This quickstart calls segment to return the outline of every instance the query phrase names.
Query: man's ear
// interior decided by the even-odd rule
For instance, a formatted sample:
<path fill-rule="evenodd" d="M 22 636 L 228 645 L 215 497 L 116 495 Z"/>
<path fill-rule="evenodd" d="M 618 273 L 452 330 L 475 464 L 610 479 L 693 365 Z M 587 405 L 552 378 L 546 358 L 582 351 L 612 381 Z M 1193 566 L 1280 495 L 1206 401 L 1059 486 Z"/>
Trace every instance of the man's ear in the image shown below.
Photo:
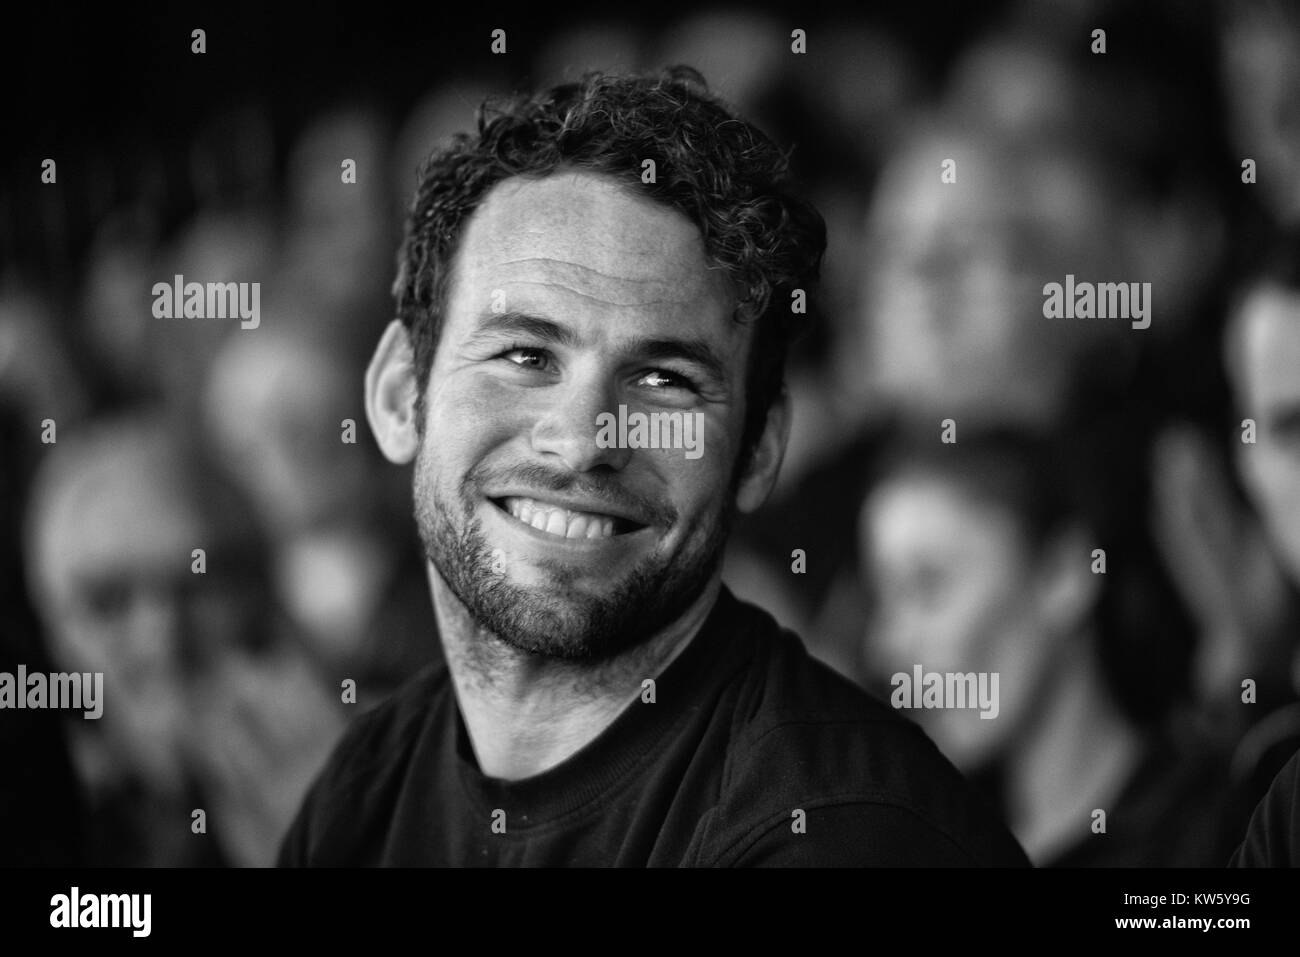
<path fill-rule="evenodd" d="M 764 429 L 751 455 L 738 484 L 736 499 L 737 507 L 741 513 L 748 514 L 758 509 L 766 500 L 774 487 L 786 449 L 790 427 L 790 405 L 787 389 L 783 386 L 778 396 L 769 408 Z"/>
<path fill-rule="evenodd" d="M 418 390 L 413 351 L 407 331 L 400 320 L 393 320 L 386 329 L 368 366 L 365 377 L 365 404 L 367 419 L 380 449 L 386 458 L 395 464 L 403 465 L 413 461 L 419 446 L 419 437 L 416 425 L 415 406 Z"/>

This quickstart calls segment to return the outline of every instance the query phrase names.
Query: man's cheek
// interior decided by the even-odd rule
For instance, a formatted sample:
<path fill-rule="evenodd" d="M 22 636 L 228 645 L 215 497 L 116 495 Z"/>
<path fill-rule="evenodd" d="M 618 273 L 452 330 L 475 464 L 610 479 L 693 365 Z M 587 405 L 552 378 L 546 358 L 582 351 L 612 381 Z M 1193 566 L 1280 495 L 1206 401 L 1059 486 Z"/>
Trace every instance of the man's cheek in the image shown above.
<path fill-rule="evenodd" d="M 482 375 L 464 376 L 441 389 L 431 391 L 427 405 L 428 417 L 442 441 L 453 441 L 459 437 L 471 437 L 503 433 L 517 434 L 527 432 L 533 417 L 531 403 L 493 377 Z"/>
<path fill-rule="evenodd" d="M 685 460 L 682 450 L 658 451 L 657 471 L 663 484 L 663 497 L 678 515 L 677 525 L 680 532 L 687 534 L 705 531 L 708 523 L 701 520 L 706 516 L 722 511 L 726 504 L 727 476 L 707 456 L 694 460 Z"/>
<path fill-rule="evenodd" d="M 673 447 L 661 450 L 661 467 L 684 485 L 708 488 L 714 485 L 725 486 L 735 459 L 736 451 L 726 427 L 726 423 L 699 413 L 686 413 L 691 416 L 688 427 L 670 433 Z"/>
<path fill-rule="evenodd" d="M 455 461 L 496 438 L 517 432 L 522 426 L 523 418 L 520 410 L 501 406 L 499 395 L 492 395 L 489 391 L 476 389 L 442 393 L 437 404 L 428 408 L 424 441 L 437 462 Z"/>

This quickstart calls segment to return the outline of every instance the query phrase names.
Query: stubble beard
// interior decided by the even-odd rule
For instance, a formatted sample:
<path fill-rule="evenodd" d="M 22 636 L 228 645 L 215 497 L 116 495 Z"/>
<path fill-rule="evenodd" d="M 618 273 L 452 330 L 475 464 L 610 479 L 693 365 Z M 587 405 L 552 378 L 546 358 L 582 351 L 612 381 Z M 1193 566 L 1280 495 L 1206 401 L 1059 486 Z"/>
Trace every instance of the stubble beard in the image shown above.
<path fill-rule="evenodd" d="M 427 560 L 483 633 L 514 651 L 551 660 L 592 664 L 606 662 L 643 645 L 687 612 L 714 576 L 736 513 L 730 494 L 702 520 L 705 532 L 673 556 L 654 550 L 599 594 L 574 586 L 581 571 L 559 559 L 542 564 L 549 580 L 543 585 L 526 588 L 515 583 L 490 549 L 480 520 L 474 513 L 476 502 L 483 501 L 474 470 L 463 479 L 455 497 L 440 493 L 429 458 L 422 447 L 413 476 L 415 517 Z"/>

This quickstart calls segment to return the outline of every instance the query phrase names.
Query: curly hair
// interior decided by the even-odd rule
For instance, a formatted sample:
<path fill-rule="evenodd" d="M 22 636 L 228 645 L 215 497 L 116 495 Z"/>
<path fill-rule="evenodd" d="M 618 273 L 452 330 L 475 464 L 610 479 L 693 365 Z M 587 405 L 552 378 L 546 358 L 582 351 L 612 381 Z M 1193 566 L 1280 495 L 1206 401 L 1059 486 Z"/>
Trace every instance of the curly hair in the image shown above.
<path fill-rule="evenodd" d="M 825 222 L 814 207 L 791 192 L 787 154 L 707 91 L 703 76 L 688 67 L 674 67 L 654 77 L 591 73 L 533 96 L 485 102 L 478 111 L 476 135 L 461 133 L 422 164 L 399 255 L 399 271 L 393 289 L 398 315 L 411 336 L 418 382 L 417 421 L 423 422 L 423 398 L 440 334 L 453 259 L 466 222 L 494 185 L 511 177 L 542 177 L 561 169 L 596 172 L 684 214 L 699 229 L 709 264 L 723 270 L 736 290 L 735 321 L 757 322 L 746 379 L 746 418 L 741 449 L 750 453 L 762 432 L 769 406 L 783 390 L 785 354 L 804 317 L 791 312 L 791 292 L 816 281 L 826 242 Z M 642 182 L 643 160 L 655 160 L 656 182 Z"/>

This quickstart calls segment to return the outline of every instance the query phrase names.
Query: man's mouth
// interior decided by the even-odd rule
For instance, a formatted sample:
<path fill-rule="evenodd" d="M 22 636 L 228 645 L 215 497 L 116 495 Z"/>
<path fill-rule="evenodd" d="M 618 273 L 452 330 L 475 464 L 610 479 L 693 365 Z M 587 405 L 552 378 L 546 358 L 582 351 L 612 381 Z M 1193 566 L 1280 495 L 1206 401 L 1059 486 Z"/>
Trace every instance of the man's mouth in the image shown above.
<path fill-rule="evenodd" d="M 622 517 L 596 512 L 574 510 L 556 504 L 525 497 L 510 496 L 489 499 L 494 505 L 517 520 L 539 531 L 559 538 L 574 539 L 604 539 L 641 530 L 645 525 Z"/>

